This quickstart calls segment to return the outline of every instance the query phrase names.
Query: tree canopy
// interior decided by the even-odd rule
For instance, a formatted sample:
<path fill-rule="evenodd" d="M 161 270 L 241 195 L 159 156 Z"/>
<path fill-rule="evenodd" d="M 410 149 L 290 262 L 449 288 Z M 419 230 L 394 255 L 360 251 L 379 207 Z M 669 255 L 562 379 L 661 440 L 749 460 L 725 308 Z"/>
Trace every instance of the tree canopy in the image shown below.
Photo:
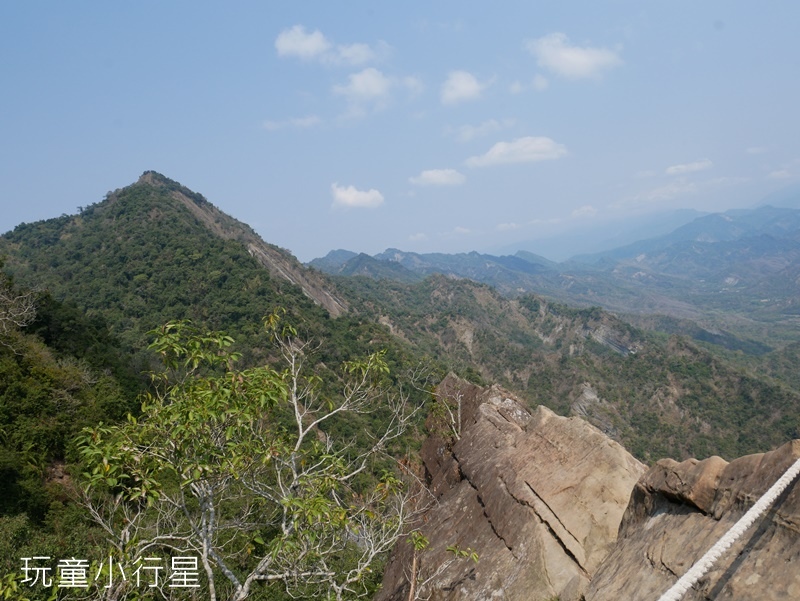
<path fill-rule="evenodd" d="M 297 595 L 346 599 L 368 594 L 373 565 L 403 535 L 414 510 L 417 487 L 406 486 L 396 469 L 374 478 L 375 460 L 383 456 L 388 442 L 402 435 L 414 412 L 405 393 L 389 386 L 387 365 L 381 352 L 342 365 L 340 394 L 334 397 L 320 394 L 320 380 L 305 368 L 314 345 L 299 338 L 275 313 L 264 322 L 283 367 L 280 371 L 268 366 L 237 370 L 232 338 L 221 332 L 202 332 L 186 321 L 168 323 L 159 330 L 151 347 L 161 356 L 165 369 L 153 375 L 154 391 L 146 395 L 140 416 L 119 425 L 86 428 L 78 444 L 86 466 L 83 502 L 106 534 L 118 562 L 134 563 L 156 550 L 175 556 L 189 554 L 197 558 L 211 599 L 243 600 L 255 594 L 277 594 L 275 589 Z M 338 415 L 372 412 L 380 408 L 391 411 L 382 431 L 372 434 L 369 444 L 355 445 L 326 433 L 326 425 Z M 119 580 L 114 598 L 126 598 L 132 583 Z"/>

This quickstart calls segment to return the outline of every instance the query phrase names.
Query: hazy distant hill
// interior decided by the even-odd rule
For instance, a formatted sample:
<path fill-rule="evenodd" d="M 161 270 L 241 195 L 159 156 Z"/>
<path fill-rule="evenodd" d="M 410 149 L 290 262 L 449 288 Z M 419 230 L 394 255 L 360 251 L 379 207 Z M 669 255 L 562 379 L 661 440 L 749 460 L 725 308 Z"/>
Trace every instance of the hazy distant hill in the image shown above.
<path fill-rule="evenodd" d="M 491 284 L 505 294 L 514 294 L 533 289 L 538 281 L 535 276 L 558 277 L 557 264 L 531 253 L 522 252 L 517 256 L 504 256 L 498 257 L 475 252 L 455 254 L 434 253 L 422 254 L 392 249 L 387 250 L 372 257 L 353 253 L 349 258 L 341 251 L 334 251 L 325 257 L 311 261 L 310 265 L 332 275 L 364 275 L 378 279 L 395 279 L 399 281 L 412 281 L 431 274 L 442 274 Z"/>
<path fill-rule="evenodd" d="M 359 255 L 357 253 L 343 249 L 337 249 L 329 252 L 325 257 L 315 259 L 308 264 L 326 273 L 336 273 L 351 259 Z"/>
<path fill-rule="evenodd" d="M 529 253 L 500 257 L 476 253 L 426 255 L 390 250 L 375 258 L 339 250 L 322 263 L 340 274 L 332 278 L 302 266 L 287 252 L 262 242 L 251 229 L 218 211 L 201 196 L 158 174 L 147 172 L 139 181 L 82 210 L 82 214 L 22 225 L 0 238 L 0 249 L 20 283 L 48 288 L 55 298 L 68 299 L 89 315 L 102 316 L 127 349 L 140 349 L 147 343 L 145 332 L 169 319 L 191 318 L 201 325 L 228 330 L 240 340 L 247 358 L 258 359 L 262 350 L 258 332 L 261 316 L 277 306 L 285 306 L 304 331 L 321 342 L 319 372 L 325 380 L 343 359 L 386 347 L 393 364 L 426 354 L 468 376 L 501 382 L 536 403 L 585 417 L 645 458 L 717 454 L 731 456 L 772 447 L 797 432 L 800 397 L 777 381 L 754 375 L 683 339 L 651 335 L 596 307 L 574 308 L 525 292 L 535 286 L 586 301 L 602 299 L 634 303 L 637 281 L 626 289 L 614 275 L 586 266 L 556 264 Z M 713 334 L 728 347 L 757 352 L 767 350 L 722 332 L 696 328 L 695 334 Z M 666 299 L 674 278 L 655 274 L 646 285 Z M 774 356 L 769 373 L 781 378 L 792 355 Z M 489 286 L 470 281 L 490 278 L 506 296 Z"/>
<path fill-rule="evenodd" d="M 391 249 L 375 255 L 374 259 L 422 275 L 439 274 L 490 284 L 508 297 L 531 292 L 578 305 L 598 305 L 618 313 L 644 315 L 662 314 L 681 320 L 690 319 L 705 324 L 704 331 L 718 330 L 723 336 L 704 336 L 706 340 L 724 341 L 728 348 L 755 349 L 800 339 L 800 268 L 800 210 L 763 206 L 752 210 L 739 210 L 699 217 L 667 234 L 594 255 L 583 255 L 562 263 L 556 263 L 529 252 L 519 251 L 514 255 L 496 256 L 474 252 L 455 254 L 430 253 L 424 254 Z M 321 269 L 336 274 L 356 273 L 353 262 L 365 263 L 365 259 L 338 255 L 336 268 L 331 270 L 322 259 L 311 262 Z M 357 273 L 375 278 L 393 278 L 393 272 L 374 265 Z M 750 338 L 761 340 L 761 345 L 742 340 Z M 410 279 L 403 270 L 402 280 Z"/>
<path fill-rule="evenodd" d="M 402 282 L 413 282 L 423 280 L 423 275 L 417 273 L 396 262 L 382 261 L 363 253 L 358 254 L 350 251 L 343 250 L 332 251 L 323 258 L 313 260 L 308 265 L 321 271 L 333 275 L 364 276 L 379 279 L 391 279 Z"/>
<path fill-rule="evenodd" d="M 619 260 L 636 258 L 644 254 L 654 254 L 674 246 L 693 242 L 710 244 L 766 236 L 777 238 L 784 238 L 800 231 L 800 210 L 767 206 L 752 210 L 737 210 L 700 217 L 663 236 L 646 239 L 608 251 L 591 255 L 574 256 L 575 260 L 593 263 L 605 259 Z"/>
<path fill-rule="evenodd" d="M 679 209 L 635 216 L 597 221 L 593 219 L 586 221 L 580 225 L 571 224 L 570 228 L 559 231 L 559 224 L 552 225 L 553 233 L 547 237 L 541 237 L 534 240 L 524 240 L 504 245 L 490 251 L 493 254 L 514 254 L 521 249 L 527 252 L 533 252 L 558 261 L 568 261 L 572 256 L 603 252 L 644 239 L 662 236 L 691 221 L 706 214 L 692 209 Z"/>

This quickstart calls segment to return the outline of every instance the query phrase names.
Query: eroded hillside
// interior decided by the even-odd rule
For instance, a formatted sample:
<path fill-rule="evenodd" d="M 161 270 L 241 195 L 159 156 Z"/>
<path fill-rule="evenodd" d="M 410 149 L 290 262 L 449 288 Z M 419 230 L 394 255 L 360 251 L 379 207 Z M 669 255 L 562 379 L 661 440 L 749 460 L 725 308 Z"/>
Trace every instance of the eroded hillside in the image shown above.
<path fill-rule="evenodd" d="M 532 406 L 543 404 L 561 414 L 582 416 L 646 461 L 668 456 L 681 458 L 718 454 L 728 457 L 766 450 L 800 433 L 800 395 L 786 385 L 733 364 L 683 337 L 660 335 L 638 329 L 598 308 L 575 309 L 531 295 L 508 300 L 490 287 L 462 279 L 433 276 L 418 285 L 406 285 L 360 277 L 339 280 L 341 290 L 349 289 L 353 307 L 385 324 L 397 336 L 487 382 L 498 382 L 517 392 Z"/>

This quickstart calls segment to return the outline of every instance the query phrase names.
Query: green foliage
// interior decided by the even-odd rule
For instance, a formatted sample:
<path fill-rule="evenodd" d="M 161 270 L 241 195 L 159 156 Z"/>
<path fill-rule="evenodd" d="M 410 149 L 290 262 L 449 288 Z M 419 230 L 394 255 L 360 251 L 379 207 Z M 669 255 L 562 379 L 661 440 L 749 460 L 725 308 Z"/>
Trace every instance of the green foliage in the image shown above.
<path fill-rule="evenodd" d="M 24 332 L 37 337 L 60 356 L 74 358 L 83 362 L 92 370 L 99 373 L 110 372 L 123 389 L 126 396 L 133 399 L 146 388 L 147 381 L 142 374 L 144 366 L 137 367 L 134 363 L 131 354 L 123 349 L 119 339 L 111 334 L 108 325 L 98 316 L 92 318 L 88 317 L 73 303 L 59 302 L 48 293 L 43 293 L 36 301 L 36 317 Z M 114 419 L 123 419 L 124 413 L 112 417 Z M 125 412 L 135 409 L 129 406 Z"/>
<path fill-rule="evenodd" d="M 572 308 L 529 295 L 515 300 L 505 299 L 483 285 L 434 276 L 415 286 L 355 278 L 338 283 L 341 289 L 350 291 L 351 304 L 360 311 L 389 322 L 399 333 L 459 372 L 477 374 L 485 381 L 501 383 L 534 405 L 543 404 L 564 415 L 577 412 L 621 442 L 638 458 L 651 462 L 663 457 L 683 458 L 716 454 L 729 458 L 771 449 L 797 435 L 800 394 L 774 380 L 764 377 L 765 372 L 791 382 L 797 349 L 790 347 L 760 359 L 739 357 L 722 358 L 718 350 L 703 348 L 682 338 L 646 333 L 596 308 Z M 580 410 L 575 408 L 585 382 L 591 385 L 601 400 Z M 462 341 L 470 338 L 469 349 Z"/>
<path fill-rule="evenodd" d="M 538 314 L 540 310 L 541 306 L 540 302 L 537 298 L 532 295 L 524 295 L 518 299 L 519 304 L 533 314 Z"/>
<path fill-rule="evenodd" d="M 237 370 L 233 338 L 219 332 L 204 332 L 186 321 L 170 322 L 157 331 L 151 349 L 161 357 L 165 370 L 153 374 L 154 390 L 146 395 L 139 418 L 129 417 L 125 424 L 87 428 L 77 443 L 86 468 L 83 475 L 87 504 L 103 529 L 113 534 L 110 540 L 119 556 L 135 559 L 154 547 L 170 552 L 189 548 L 202 559 L 211 592 L 221 598 L 243 599 L 260 589 L 260 583 L 280 583 L 295 594 L 308 595 L 328 592 L 340 599 L 368 591 L 372 566 L 403 532 L 407 499 L 403 483 L 391 472 L 378 479 L 358 480 L 393 438 L 399 437 L 409 418 L 403 401 L 397 404 L 384 388 L 390 371 L 383 352 L 375 353 L 362 360 L 343 363 L 341 398 L 327 398 L 319 394 L 321 379 L 302 367 L 312 347 L 296 338 L 296 331 L 272 314 L 264 323 L 286 365 L 281 372 L 267 366 Z M 366 450 L 336 442 L 320 428 L 338 414 L 369 413 L 380 405 L 393 407 L 393 417 Z"/>
<path fill-rule="evenodd" d="M 467 558 L 477 564 L 479 560 L 479 556 L 477 552 L 470 548 L 462 549 L 457 545 L 447 546 L 447 551 L 453 554 L 457 558 Z"/>
<path fill-rule="evenodd" d="M 10 339 L 9 346 L 0 344 L 0 475 L 0 515 L 10 515 L 23 511 L 39 522 L 43 519 L 53 495 L 57 493 L 56 486 L 48 483 L 48 474 L 69 459 L 70 441 L 83 427 L 105 420 L 120 419 L 130 408 L 129 402 L 113 375 L 95 372 L 85 361 L 67 356 L 60 357 L 34 337 L 17 333 Z"/>
<path fill-rule="evenodd" d="M 147 332 L 167 322 L 188 319 L 205 330 L 224 330 L 234 337 L 244 365 L 260 365 L 273 359 L 257 325 L 263 316 L 281 305 L 302 337 L 319 341 L 317 373 L 329 390 L 334 390 L 339 376 L 328 368 L 379 349 L 387 349 L 387 362 L 396 374 L 417 354 L 391 336 L 388 331 L 363 316 L 350 314 L 334 320 L 298 287 L 275 277 L 256 260 L 243 242 L 255 238 L 253 231 L 212 208 L 201 196 L 154 172 L 148 172 L 135 184 L 109 194 L 104 201 L 84 208 L 80 215 L 24 224 L 0 237 L 0 252 L 8 255 L 7 267 L 20 283 L 46 291 L 40 320 L 32 327 L 47 343 L 62 348 L 62 334 L 67 333 L 72 343 L 62 351 L 86 360 L 98 372 L 109 368 L 132 396 L 141 391 L 140 372 L 152 370 L 157 362 L 146 346 Z M 184 200 L 207 211 L 199 217 Z M 52 298 L 61 303 L 55 313 L 48 308 Z"/>
<path fill-rule="evenodd" d="M 430 544 L 429 539 L 422 534 L 419 530 L 415 530 L 410 532 L 407 539 L 408 543 L 411 544 L 415 551 L 417 552 L 425 550 Z"/>
<path fill-rule="evenodd" d="M 137 349 L 141 358 L 146 332 L 170 320 L 189 319 L 210 329 L 224 328 L 237 334 L 243 343 L 255 349 L 258 332 L 252 325 L 279 303 L 305 313 L 322 313 L 296 287 L 272 280 L 242 243 L 219 236 L 172 195 L 179 192 L 202 206 L 201 197 L 163 177 L 152 183 L 144 181 L 114 193 L 105 200 L 84 210 L 81 215 L 20 225 L 0 239 L 0 252 L 8 252 L 8 267 L 22 284 L 47 290 L 57 300 L 68 300 L 89 317 L 100 316 L 126 349 Z"/>
<path fill-rule="evenodd" d="M 91 321 L 46 295 L 37 295 L 27 319 L 18 327 L 0 332 L 0 576 L 0 598 L 28 598 L 33 601 L 54 598 L 55 592 L 41 587 L 32 588 L 21 582 L 20 558 L 38 556 L 61 557 L 87 556 L 96 549 L 96 534 L 76 506 L 70 503 L 71 477 L 68 464 L 72 455 L 71 440 L 81 429 L 100 420 L 118 420 L 131 409 L 130 398 L 117 378 L 130 372 L 102 325 Z M 0 273 L 0 285 L 10 298 L 32 298 L 31 293 L 18 289 L 10 279 Z M 128 382 L 133 390 L 141 387 L 132 376 Z"/>

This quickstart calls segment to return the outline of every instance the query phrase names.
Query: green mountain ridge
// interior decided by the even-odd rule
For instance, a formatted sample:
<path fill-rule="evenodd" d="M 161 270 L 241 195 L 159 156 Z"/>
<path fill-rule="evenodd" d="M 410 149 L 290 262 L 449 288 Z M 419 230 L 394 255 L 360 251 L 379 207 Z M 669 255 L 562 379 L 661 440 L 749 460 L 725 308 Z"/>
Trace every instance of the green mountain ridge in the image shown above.
<path fill-rule="evenodd" d="M 21 225 L 0 238 L 0 255 L 7 256 L 7 268 L 22 285 L 49 290 L 58 299 L 69 299 L 88 314 L 102 317 L 129 347 L 140 348 L 144 342 L 144 333 L 171 319 L 190 318 L 213 329 L 258 323 L 262 316 L 283 300 L 304 311 L 316 305 L 335 315 L 347 309 L 323 284 L 318 275 L 303 268 L 289 253 L 260 240 L 253 230 L 221 212 L 201 196 L 153 172 L 146 172 L 137 183 L 112 193 L 103 201 L 83 208 L 81 214 Z"/>
<path fill-rule="evenodd" d="M 620 442 L 643 461 L 718 455 L 729 458 L 773 448 L 800 435 L 800 398 L 796 368 L 799 344 L 791 342 L 771 351 L 762 340 L 752 340 L 680 318 L 641 313 L 633 323 L 598 306 L 564 305 L 547 292 L 558 288 L 588 299 L 612 293 L 624 298 L 632 293 L 590 268 L 567 274 L 561 265 L 528 253 L 498 258 L 477 253 L 428 257 L 391 249 L 392 261 L 338 250 L 326 264 L 339 275 L 326 275 L 314 267 L 304 267 L 289 252 L 263 242 L 252 229 L 219 211 L 206 198 L 152 171 L 138 180 L 77 214 L 20 226 L 0 237 L 6 285 L 41 293 L 36 321 L 0 340 L 0 566 L 9 574 L 17 569 L 19 553 L 77 556 L 103 545 L 103 534 L 92 530 L 74 498 L 74 436 L 82 426 L 119 422 L 127 412 L 137 414 L 136 392 L 148 385 L 140 373 L 156 368 L 148 331 L 174 319 L 191 319 L 199 329 L 225 330 L 236 339 L 244 367 L 273 362 L 260 322 L 264 315 L 282 306 L 302 336 L 317 343 L 307 358 L 324 395 L 338 387 L 342 363 L 382 350 L 395 383 L 407 369 L 426 365 L 437 378 L 450 369 L 476 382 L 500 383 L 532 406 L 542 404 L 563 415 L 579 416 Z M 370 444 L 370 433 L 381 429 L 384 413 L 333 419 L 318 436 L 352 441 L 358 449 Z M 422 432 L 422 422 L 391 449 L 413 467 Z M 414 402 L 427 410 L 433 402 L 430 388 L 413 389 Z M 497 288 L 473 280 L 489 272 L 500 283 Z M 671 278 L 656 273 L 647 280 L 668 289 Z M 436 267 L 458 264 L 458 273 L 436 274 Z M 534 295 L 517 285 L 546 282 Z M 386 465 L 375 464 L 364 478 L 375 478 Z"/>
<path fill-rule="evenodd" d="M 800 301 L 800 210 L 764 206 L 751 210 L 740 210 L 702 216 L 664 236 L 642 241 L 599 254 L 556 263 L 523 250 L 514 255 L 496 256 L 474 252 L 454 254 L 432 253 L 425 254 L 389 249 L 374 256 L 377 261 L 404 267 L 402 280 L 410 280 L 407 270 L 423 276 L 438 273 L 489 284 L 510 297 L 533 292 L 561 302 L 584 306 L 599 306 L 622 315 L 641 316 L 660 314 L 679 320 L 691 320 L 700 324 L 705 332 L 723 331 L 723 337 L 703 335 L 700 340 L 717 340 L 729 349 L 777 347 L 800 340 Z M 355 258 L 340 254 L 334 267 L 324 259 L 316 259 L 309 264 L 333 274 L 357 273 L 349 265 Z M 357 272 L 374 278 L 393 278 L 393 272 L 376 264 Z"/>
<path fill-rule="evenodd" d="M 800 435 L 798 412 L 800 395 L 781 379 L 780 366 L 786 363 L 776 354 L 766 355 L 776 363 L 775 379 L 759 376 L 755 370 L 727 360 L 681 336 L 651 333 L 633 326 L 597 307 L 581 308 L 568 307 L 531 294 L 509 300 L 487 285 L 438 275 L 413 285 L 362 277 L 340 278 L 339 289 L 348 291 L 353 310 L 370 315 L 397 335 L 466 373 L 479 373 L 484 381 L 497 382 L 518 393 L 532 405 L 543 404 L 563 415 L 580 415 L 622 443 L 638 457 L 651 461 L 662 456 L 681 458 L 714 454 L 732 457 L 766 448 Z"/>
<path fill-rule="evenodd" d="M 582 278 L 568 275 L 536 255 L 497 258 L 477 253 L 426 256 L 392 250 L 377 258 L 340 251 L 328 262 L 345 274 L 331 278 L 302 266 L 289 253 L 260 241 L 252 229 L 223 214 L 201 196 L 153 172 L 146 172 L 139 181 L 84 209 L 80 215 L 22 225 L 0 239 L 0 252 L 8 256 L 8 267 L 21 284 L 47 288 L 57 298 L 68 299 L 88 315 L 103 318 L 125 346 L 144 359 L 145 332 L 171 319 L 190 318 L 201 326 L 230 331 L 240 340 L 247 361 L 257 361 L 262 354 L 257 327 L 262 316 L 277 306 L 287 307 L 312 338 L 323 341 L 321 365 L 331 365 L 366 348 L 391 347 L 395 357 L 427 354 L 463 373 L 502 383 L 535 404 L 542 403 L 564 414 L 579 413 L 645 458 L 717 454 L 733 456 L 770 447 L 795 433 L 798 396 L 779 381 L 786 361 L 775 359 L 775 380 L 744 375 L 740 367 L 688 341 L 643 331 L 596 307 L 572 308 L 552 301 L 553 285 L 594 298 L 612 288 L 613 282 L 587 270 Z M 769 348 L 718 329 L 710 330 L 685 321 L 654 322 L 648 325 L 742 351 L 765 354 Z M 552 283 L 533 296 L 515 287 L 519 273 L 529 278 L 530 287 L 541 278 Z M 501 284 L 496 289 L 470 281 L 490 272 Z M 422 270 L 459 265 L 446 275 L 422 277 Z M 731 413 L 719 404 L 720 395 L 741 414 Z M 324 305 L 326 299 L 335 299 L 334 312 Z M 335 377 L 322 366 L 325 379 Z M 774 428 L 763 428 L 765 418 Z"/>

